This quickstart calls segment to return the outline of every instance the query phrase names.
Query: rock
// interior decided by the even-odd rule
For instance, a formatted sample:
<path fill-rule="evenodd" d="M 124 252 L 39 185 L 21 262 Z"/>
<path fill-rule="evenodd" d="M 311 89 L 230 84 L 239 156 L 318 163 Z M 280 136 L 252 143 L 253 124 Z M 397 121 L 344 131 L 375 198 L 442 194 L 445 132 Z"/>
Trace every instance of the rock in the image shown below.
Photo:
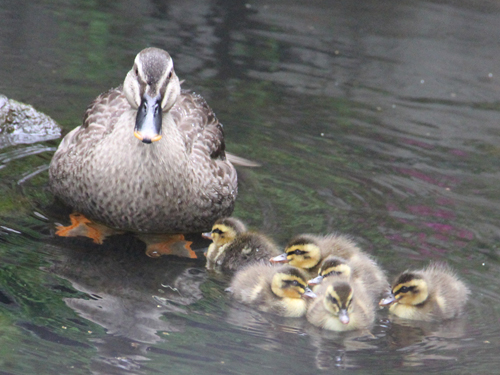
<path fill-rule="evenodd" d="M 36 110 L 30 105 L 24 104 L 8 98 L 0 93 L 0 148 L 20 144 L 27 144 L 54 139 L 61 137 L 61 130 L 58 124 L 48 116 Z"/>

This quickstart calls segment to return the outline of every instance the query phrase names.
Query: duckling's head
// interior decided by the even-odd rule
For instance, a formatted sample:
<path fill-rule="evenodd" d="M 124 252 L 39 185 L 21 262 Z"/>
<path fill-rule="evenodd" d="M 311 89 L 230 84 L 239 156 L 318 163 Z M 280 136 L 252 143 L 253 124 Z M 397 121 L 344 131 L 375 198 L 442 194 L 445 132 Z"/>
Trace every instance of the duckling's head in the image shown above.
<path fill-rule="evenodd" d="M 336 276 L 343 277 L 347 279 L 351 276 L 351 267 L 347 263 L 345 259 L 335 256 L 331 255 L 324 259 L 318 272 L 318 276 L 315 278 L 308 281 L 308 285 L 316 285 L 321 283 L 323 279 L 332 276 Z"/>
<path fill-rule="evenodd" d="M 270 261 L 274 263 L 288 263 L 291 265 L 299 268 L 308 269 L 315 267 L 321 261 L 321 251 L 318 245 L 311 239 L 300 236 L 289 242 L 284 251 L 286 252 L 273 258 Z"/>
<path fill-rule="evenodd" d="M 381 300 L 379 304 L 382 306 L 386 306 L 395 303 L 416 306 L 426 301 L 429 295 L 427 282 L 425 280 L 422 275 L 414 272 L 406 271 L 399 275 L 394 282 L 392 287 L 390 296 Z"/>
<path fill-rule="evenodd" d="M 223 218 L 216 221 L 213 226 L 211 232 L 203 233 L 203 237 L 207 238 L 212 240 L 216 247 L 219 247 L 229 243 L 233 242 L 237 236 L 247 231 L 245 224 L 238 219 L 231 217 Z"/>
<path fill-rule="evenodd" d="M 146 48 L 139 53 L 136 57 L 132 69 L 128 72 L 123 85 L 123 91 L 129 103 L 133 109 L 137 109 L 136 121 L 134 131 L 134 135 L 144 143 L 151 143 L 161 139 L 162 119 L 162 112 L 168 112 L 175 103 L 180 94 L 180 85 L 179 80 L 175 73 L 172 59 L 166 51 L 156 48 Z"/>
<path fill-rule="evenodd" d="M 315 298 L 316 296 L 309 288 L 307 285 L 306 278 L 302 271 L 294 267 L 286 265 L 276 269 L 272 279 L 271 288 L 275 295 L 281 298 Z"/>
<path fill-rule="evenodd" d="M 349 315 L 353 309 L 353 290 L 348 282 L 341 281 L 337 281 L 329 285 L 324 296 L 323 304 L 327 311 L 329 311 L 332 315 L 337 316 L 341 323 L 348 324 L 350 320 Z"/>

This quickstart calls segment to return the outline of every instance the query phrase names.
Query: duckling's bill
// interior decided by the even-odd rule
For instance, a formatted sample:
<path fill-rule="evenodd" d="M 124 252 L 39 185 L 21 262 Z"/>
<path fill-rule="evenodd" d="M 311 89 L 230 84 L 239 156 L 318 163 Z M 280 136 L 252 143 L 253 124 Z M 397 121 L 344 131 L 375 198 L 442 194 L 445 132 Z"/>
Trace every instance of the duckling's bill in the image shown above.
<path fill-rule="evenodd" d="M 201 234 L 202 237 L 209 240 L 213 240 L 212 236 L 212 232 L 205 232 Z"/>
<path fill-rule="evenodd" d="M 152 97 L 146 93 L 142 97 L 141 103 L 137 111 L 136 122 L 134 132 L 135 137 L 142 141 L 144 143 L 151 143 L 160 140 L 162 137 L 161 133 L 162 121 L 162 111 L 161 104 L 162 98 L 160 94 L 154 97 Z"/>
<path fill-rule="evenodd" d="M 305 291 L 302 296 L 302 298 L 308 299 L 312 299 L 317 297 L 317 296 L 311 289 L 307 287 L 305 290 Z"/>
<path fill-rule="evenodd" d="M 287 263 L 290 261 L 287 259 L 287 255 L 288 254 L 284 253 L 270 259 L 270 262 L 273 263 Z"/>
<path fill-rule="evenodd" d="M 350 320 L 348 313 L 346 309 L 340 309 L 339 312 L 338 317 L 341 323 L 346 324 L 347 324 L 351 321 Z"/>
<path fill-rule="evenodd" d="M 394 295 L 392 294 L 385 298 L 381 299 L 379 303 L 380 306 L 388 306 L 396 302 L 396 299 Z"/>
<path fill-rule="evenodd" d="M 314 278 L 309 280 L 308 283 L 309 286 L 313 286 L 321 284 L 322 280 L 323 280 L 323 276 L 319 275 L 318 276 Z"/>

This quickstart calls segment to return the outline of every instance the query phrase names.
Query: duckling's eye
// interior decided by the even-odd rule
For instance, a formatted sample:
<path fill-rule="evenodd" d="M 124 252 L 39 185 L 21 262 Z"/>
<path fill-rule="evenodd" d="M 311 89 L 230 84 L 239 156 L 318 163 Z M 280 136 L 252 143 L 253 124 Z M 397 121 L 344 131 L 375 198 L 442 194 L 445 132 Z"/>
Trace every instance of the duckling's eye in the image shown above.
<path fill-rule="evenodd" d="M 293 280 L 292 283 L 293 286 L 299 286 L 300 285 L 298 281 L 297 280 Z"/>
<path fill-rule="evenodd" d="M 328 296 L 330 300 L 333 304 L 337 304 L 338 306 L 338 300 L 334 297 L 330 295 L 331 296 Z"/>
<path fill-rule="evenodd" d="M 410 291 L 410 288 L 406 286 L 404 286 L 400 288 L 399 291 L 401 293 L 406 293 Z"/>
<path fill-rule="evenodd" d="M 217 228 L 212 230 L 212 234 L 216 234 L 223 235 L 224 232 L 221 230 Z"/>
<path fill-rule="evenodd" d="M 291 254 L 298 255 L 302 255 L 306 253 L 307 252 L 303 251 L 296 249 L 298 250 L 293 251 L 288 253 L 288 255 L 293 255 Z"/>
<path fill-rule="evenodd" d="M 324 276 L 340 275 L 343 273 L 340 271 L 331 271 L 325 274 L 322 275 Z"/>

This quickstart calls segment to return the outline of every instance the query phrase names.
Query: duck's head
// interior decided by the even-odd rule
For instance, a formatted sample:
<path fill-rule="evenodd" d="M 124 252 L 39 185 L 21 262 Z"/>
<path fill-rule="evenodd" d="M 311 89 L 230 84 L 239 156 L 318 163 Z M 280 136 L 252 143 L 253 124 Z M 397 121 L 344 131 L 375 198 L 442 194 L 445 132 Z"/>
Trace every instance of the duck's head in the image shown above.
<path fill-rule="evenodd" d="M 272 290 L 275 295 L 281 298 L 293 298 L 297 299 L 302 298 L 315 298 L 316 296 L 307 285 L 307 282 L 305 276 L 301 270 L 291 266 L 285 265 L 277 268 L 272 280 L 271 287 Z"/>
<path fill-rule="evenodd" d="M 341 281 L 337 281 L 329 285 L 324 296 L 323 302 L 324 306 L 332 315 L 337 316 L 341 323 L 348 324 L 350 320 L 349 315 L 353 309 L 353 290 L 348 282 Z"/>
<path fill-rule="evenodd" d="M 321 251 L 318 245 L 311 239 L 300 236 L 292 240 L 286 247 L 284 253 L 270 259 L 271 263 L 287 263 L 293 266 L 304 269 L 309 269 L 315 267 L 321 261 Z"/>
<path fill-rule="evenodd" d="M 425 280 L 420 274 L 413 272 L 406 271 L 399 275 L 394 282 L 389 296 L 383 299 L 379 303 L 379 305 L 384 306 L 390 305 L 394 303 L 416 306 L 426 301 L 429 295 L 427 282 Z"/>
<path fill-rule="evenodd" d="M 215 222 L 212 228 L 211 232 L 203 233 L 202 235 L 204 238 L 211 239 L 216 247 L 219 247 L 229 243 L 233 242 L 237 236 L 247 231 L 245 224 L 238 219 L 232 217 L 228 217 L 219 219 Z"/>
<path fill-rule="evenodd" d="M 124 81 L 123 90 L 126 97 L 132 108 L 137 110 L 134 135 L 144 143 L 151 143 L 161 139 L 162 125 L 162 113 L 170 110 L 175 103 L 180 93 L 180 84 L 178 78 L 175 73 L 172 59 L 166 51 L 156 48 L 148 48 L 143 50 L 136 56 L 133 67 L 128 73 Z"/>
<path fill-rule="evenodd" d="M 351 267 L 347 263 L 345 259 L 335 256 L 327 256 L 322 263 L 320 268 L 318 271 L 318 276 L 315 278 L 308 281 L 308 285 L 317 285 L 321 283 L 323 279 L 332 276 L 336 276 L 343 277 L 348 279 L 351 274 Z"/>

